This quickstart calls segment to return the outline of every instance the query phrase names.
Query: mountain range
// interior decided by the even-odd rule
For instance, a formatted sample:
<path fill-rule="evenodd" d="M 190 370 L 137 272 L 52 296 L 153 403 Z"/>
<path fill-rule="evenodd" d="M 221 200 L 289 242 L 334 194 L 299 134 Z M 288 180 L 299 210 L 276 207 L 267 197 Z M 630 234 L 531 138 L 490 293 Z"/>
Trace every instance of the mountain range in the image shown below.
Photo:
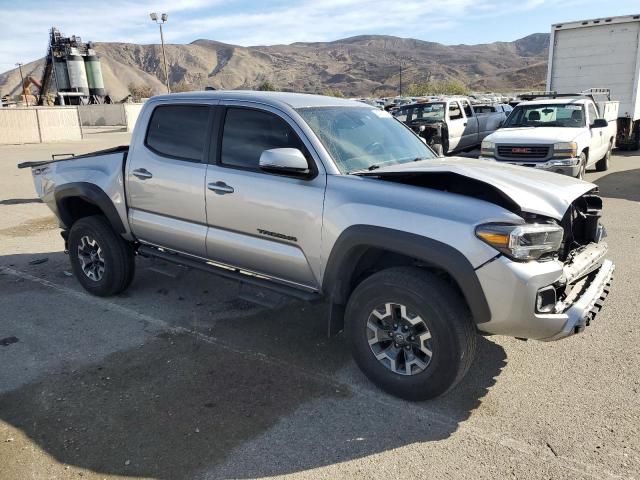
<path fill-rule="evenodd" d="M 486 91 L 510 91 L 544 86 L 550 35 L 539 32 L 514 41 L 474 45 L 447 45 L 415 39 L 376 35 L 363 35 L 334 41 L 245 47 L 203 39 L 187 44 L 169 44 L 165 46 L 171 84 L 180 83 L 196 90 L 209 86 L 219 89 L 252 89 L 267 81 L 278 89 L 316 93 L 329 89 L 341 91 L 346 96 L 394 95 L 399 89 L 401 65 L 403 85 L 445 80 L 457 80 L 473 90 Z M 124 43 L 95 43 L 95 49 L 100 57 L 106 89 L 115 101 L 127 96 L 129 84 L 148 85 L 159 94 L 164 91 L 164 71 L 161 46 Z M 0 74 L 0 94 L 19 95 L 20 76 L 17 68 Z M 44 58 L 22 66 L 24 75 L 41 76 Z"/>

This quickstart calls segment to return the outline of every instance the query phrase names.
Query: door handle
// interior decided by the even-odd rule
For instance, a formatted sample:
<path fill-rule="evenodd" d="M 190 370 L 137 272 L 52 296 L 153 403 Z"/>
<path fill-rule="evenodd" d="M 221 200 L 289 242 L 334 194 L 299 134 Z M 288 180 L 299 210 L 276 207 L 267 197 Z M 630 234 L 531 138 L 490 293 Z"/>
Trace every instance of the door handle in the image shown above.
<path fill-rule="evenodd" d="M 143 168 L 133 170 L 132 174 L 136 177 L 142 180 L 148 179 L 153 177 L 153 175 L 147 170 Z"/>
<path fill-rule="evenodd" d="M 462 126 L 467 126 L 467 122 L 466 122 L 462 124 L 464 125 Z"/>
<path fill-rule="evenodd" d="M 234 192 L 234 188 L 221 181 L 217 181 L 219 182 L 209 183 L 207 184 L 208 189 L 220 195 L 229 194 Z"/>

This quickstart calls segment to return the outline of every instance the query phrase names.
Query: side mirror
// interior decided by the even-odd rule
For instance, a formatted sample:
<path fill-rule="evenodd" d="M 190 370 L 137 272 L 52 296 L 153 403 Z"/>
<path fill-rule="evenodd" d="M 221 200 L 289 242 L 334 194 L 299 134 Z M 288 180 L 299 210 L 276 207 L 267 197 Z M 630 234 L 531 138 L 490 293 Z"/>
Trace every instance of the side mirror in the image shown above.
<path fill-rule="evenodd" d="M 608 126 L 608 122 L 606 119 L 598 118 L 597 120 L 596 118 L 591 126 L 591 128 L 603 128 Z"/>
<path fill-rule="evenodd" d="M 276 148 L 263 151 L 259 160 L 259 167 L 266 172 L 291 175 L 292 174 L 302 175 L 309 173 L 309 168 L 307 160 L 299 149 L 292 148 Z"/>

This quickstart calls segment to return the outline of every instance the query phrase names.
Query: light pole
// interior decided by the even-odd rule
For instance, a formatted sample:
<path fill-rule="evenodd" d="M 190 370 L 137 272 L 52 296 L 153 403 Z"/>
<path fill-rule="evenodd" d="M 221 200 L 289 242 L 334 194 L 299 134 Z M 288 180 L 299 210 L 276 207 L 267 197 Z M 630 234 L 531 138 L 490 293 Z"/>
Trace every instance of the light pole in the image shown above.
<path fill-rule="evenodd" d="M 410 58 L 406 57 L 400 57 L 399 60 L 400 60 L 399 65 L 400 69 L 399 74 L 399 96 L 402 97 L 402 76 L 403 68 L 406 62 Z"/>
<path fill-rule="evenodd" d="M 21 78 L 21 85 L 20 87 L 25 100 L 26 106 L 29 107 L 29 103 L 27 94 L 25 90 L 25 85 L 23 73 L 21 68 L 23 64 L 19 62 L 14 65 L 18 66 Z"/>
<path fill-rule="evenodd" d="M 165 50 L 164 46 L 163 31 L 162 25 L 167 21 L 168 17 L 168 13 L 162 13 L 159 21 L 157 13 L 150 13 L 150 19 L 159 25 L 163 58 L 164 67 L 166 83 L 168 93 L 171 93 L 170 88 L 170 84 L 169 80 L 167 64 Z"/>

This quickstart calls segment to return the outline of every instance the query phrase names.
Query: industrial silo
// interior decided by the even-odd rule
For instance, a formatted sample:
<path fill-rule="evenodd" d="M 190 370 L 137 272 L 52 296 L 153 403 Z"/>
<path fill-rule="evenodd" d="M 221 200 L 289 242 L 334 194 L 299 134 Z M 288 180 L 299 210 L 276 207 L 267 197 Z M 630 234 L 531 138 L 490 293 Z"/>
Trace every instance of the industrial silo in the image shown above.
<path fill-rule="evenodd" d="M 80 92 L 86 95 L 89 95 L 89 87 L 85 67 L 85 63 L 82 56 L 78 52 L 76 48 L 71 48 L 66 60 L 70 86 L 71 91 Z"/>
<path fill-rule="evenodd" d="M 84 57 L 90 95 L 104 96 L 106 95 L 99 57 L 95 53 L 93 50 L 89 50 L 87 56 Z"/>
<path fill-rule="evenodd" d="M 53 64 L 54 68 L 55 79 L 57 90 L 64 92 L 70 90 L 70 85 L 69 76 L 67 70 L 67 66 L 64 57 L 54 56 L 54 60 Z"/>

